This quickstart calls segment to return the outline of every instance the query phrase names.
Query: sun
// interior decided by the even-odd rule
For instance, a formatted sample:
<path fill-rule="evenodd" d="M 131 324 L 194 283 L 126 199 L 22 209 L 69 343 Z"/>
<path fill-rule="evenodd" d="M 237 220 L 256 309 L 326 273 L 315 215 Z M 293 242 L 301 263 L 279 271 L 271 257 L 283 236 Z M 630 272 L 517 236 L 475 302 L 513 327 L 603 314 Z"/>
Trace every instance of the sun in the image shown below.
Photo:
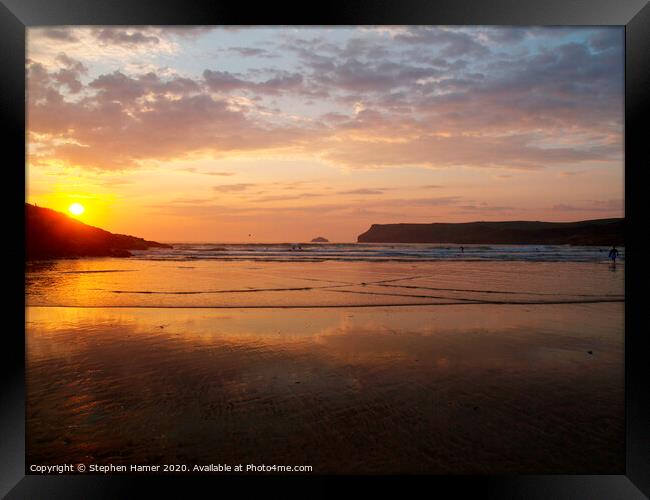
<path fill-rule="evenodd" d="M 73 214 L 74 215 L 80 215 L 84 212 L 85 208 L 79 203 L 72 203 L 68 208 L 69 212 Z"/>

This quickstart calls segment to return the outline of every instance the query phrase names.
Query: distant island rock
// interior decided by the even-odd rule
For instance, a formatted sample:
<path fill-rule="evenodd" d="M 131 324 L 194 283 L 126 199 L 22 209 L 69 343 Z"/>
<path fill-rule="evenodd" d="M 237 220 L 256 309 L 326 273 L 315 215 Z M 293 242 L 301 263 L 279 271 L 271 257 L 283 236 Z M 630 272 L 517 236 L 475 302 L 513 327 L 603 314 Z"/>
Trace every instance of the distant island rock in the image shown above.
<path fill-rule="evenodd" d="M 172 249 L 171 245 L 146 240 L 132 236 L 112 233 L 80 222 L 60 212 L 26 203 L 26 260 L 35 260 L 91 256 L 96 257 L 104 256 L 123 257 L 131 256 L 130 250 L 143 250 L 155 247 Z"/>
<path fill-rule="evenodd" d="M 624 245 L 624 218 L 613 218 L 561 223 L 557 222 L 522 221 L 418 224 L 417 223 L 385 224 L 373 224 L 368 231 L 358 236 L 358 242 L 387 243 L 445 243 L 468 244 L 539 244 L 560 245 L 564 244 L 601 246 Z"/>
<path fill-rule="evenodd" d="M 321 243 L 325 243 L 329 242 L 329 240 L 323 237 L 319 237 L 321 236 L 314 238 L 310 241 L 312 242 Z"/>

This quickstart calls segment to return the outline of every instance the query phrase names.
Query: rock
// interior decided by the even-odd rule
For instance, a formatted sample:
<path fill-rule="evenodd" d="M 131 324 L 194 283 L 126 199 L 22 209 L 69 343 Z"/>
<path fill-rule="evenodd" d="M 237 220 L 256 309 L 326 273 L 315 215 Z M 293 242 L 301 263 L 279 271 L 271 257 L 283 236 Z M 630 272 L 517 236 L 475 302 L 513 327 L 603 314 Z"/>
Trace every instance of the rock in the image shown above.
<path fill-rule="evenodd" d="M 35 260 L 85 257 L 89 256 L 96 257 L 108 256 L 113 257 L 129 257 L 133 254 L 128 250 L 145 250 L 152 247 L 171 248 L 171 245 L 164 244 L 132 236 L 112 233 L 80 222 L 60 212 L 25 203 L 26 227 L 26 260 Z"/>
<path fill-rule="evenodd" d="M 314 238 L 310 241 L 312 242 L 321 243 L 325 243 L 329 242 L 329 240 L 323 237 L 319 236 L 319 237 Z"/>
<path fill-rule="evenodd" d="M 562 244 L 579 245 L 622 245 L 625 219 L 621 218 L 613 218 L 562 223 L 555 222 L 523 221 L 450 223 L 414 224 L 409 223 L 397 224 L 373 224 L 368 231 L 358 236 L 358 242 L 385 243 L 444 243 L 467 244 L 541 244 L 558 245 Z"/>
<path fill-rule="evenodd" d="M 127 250 L 121 249 L 110 249 L 109 252 L 110 252 L 110 256 L 115 257 L 131 257 L 132 253 Z"/>

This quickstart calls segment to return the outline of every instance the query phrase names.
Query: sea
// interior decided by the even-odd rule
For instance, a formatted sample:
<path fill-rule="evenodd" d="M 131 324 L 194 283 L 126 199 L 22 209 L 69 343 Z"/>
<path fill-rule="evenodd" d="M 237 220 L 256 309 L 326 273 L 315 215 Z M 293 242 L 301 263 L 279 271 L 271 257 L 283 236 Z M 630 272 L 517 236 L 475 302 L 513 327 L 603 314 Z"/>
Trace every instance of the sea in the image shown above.
<path fill-rule="evenodd" d="M 479 245 L 423 244 L 320 243 L 275 243 L 271 244 L 257 243 L 234 244 L 206 243 L 199 244 L 185 243 L 174 243 L 171 249 L 154 248 L 143 251 L 133 251 L 134 259 L 182 261 L 203 260 L 232 261 L 318 262 L 327 261 L 439 261 L 443 260 L 460 261 L 519 261 L 542 262 L 600 262 L 607 261 L 610 247 L 597 246 L 545 245 Z M 623 261 L 625 257 L 624 247 L 619 249 L 618 261 Z"/>

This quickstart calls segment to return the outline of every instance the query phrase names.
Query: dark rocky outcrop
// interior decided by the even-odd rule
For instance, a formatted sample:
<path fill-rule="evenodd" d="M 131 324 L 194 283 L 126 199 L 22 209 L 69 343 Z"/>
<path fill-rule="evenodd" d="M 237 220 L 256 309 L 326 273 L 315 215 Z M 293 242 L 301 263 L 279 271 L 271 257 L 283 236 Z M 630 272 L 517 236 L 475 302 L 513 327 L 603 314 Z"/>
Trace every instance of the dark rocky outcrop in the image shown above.
<path fill-rule="evenodd" d="M 319 236 L 319 237 L 314 238 L 310 241 L 313 243 L 325 243 L 329 242 L 329 240 L 323 237 Z"/>
<path fill-rule="evenodd" d="M 624 218 L 614 218 L 562 223 L 554 222 L 524 221 L 453 223 L 409 224 L 375 224 L 366 232 L 358 236 L 358 242 L 395 243 L 445 243 L 468 244 L 548 244 L 557 245 L 561 244 L 582 245 L 624 245 Z"/>
<path fill-rule="evenodd" d="M 91 256 L 95 257 L 104 256 L 127 257 L 132 254 L 128 250 L 143 250 L 154 247 L 171 248 L 171 246 L 131 236 L 113 233 L 85 224 L 57 211 L 32 205 L 26 203 L 26 260 L 33 260 Z"/>

